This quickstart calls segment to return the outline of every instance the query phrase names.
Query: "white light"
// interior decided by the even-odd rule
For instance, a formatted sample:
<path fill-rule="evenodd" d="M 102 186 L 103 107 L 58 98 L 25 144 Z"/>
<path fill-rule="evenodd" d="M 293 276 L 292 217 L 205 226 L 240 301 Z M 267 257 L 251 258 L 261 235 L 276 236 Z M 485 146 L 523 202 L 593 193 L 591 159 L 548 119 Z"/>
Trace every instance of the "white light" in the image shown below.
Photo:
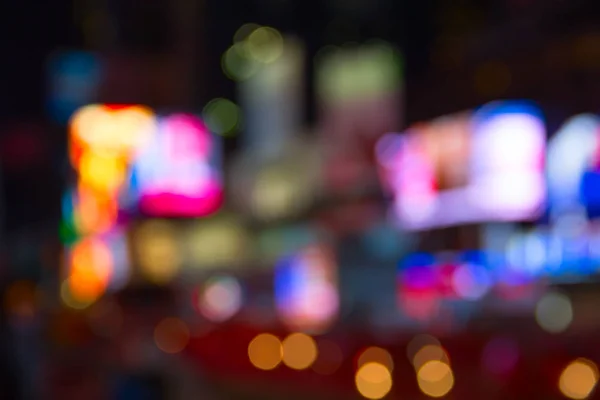
<path fill-rule="evenodd" d="M 573 318 L 573 311 L 571 301 L 566 295 L 560 293 L 552 292 L 544 295 L 537 304 L 535 312 L 536 319 L 539 325 L 545 330 L 551 333 L 559 333 L 565 331 L 571 323 Z"/>

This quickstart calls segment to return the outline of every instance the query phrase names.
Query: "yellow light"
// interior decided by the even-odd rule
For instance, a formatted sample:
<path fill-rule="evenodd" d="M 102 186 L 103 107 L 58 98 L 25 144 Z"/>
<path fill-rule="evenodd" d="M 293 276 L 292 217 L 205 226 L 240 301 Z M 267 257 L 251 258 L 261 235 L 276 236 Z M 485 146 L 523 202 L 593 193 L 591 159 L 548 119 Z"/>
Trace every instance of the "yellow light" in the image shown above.
<path fill-rule="evenodd" d="M 589 360 L 581 358 L 570 363 L 563 371 L 560 376 L 558 385 L 560 390 L 566 397 L 577 400 L 585 399 L 589 397 L 594 390 L 598 381 L 599 374 L 596 364 Z"/>
<path fill-rule="evenodd" d="M 188 243 L 189 251 L 195 265 L 200 268 L 211 268 L 217 266 L 232 265 L 244 260 L 247 248 L 248 235 L 239 222 L 231 218 L 215 218 L 215 219 L 200 222 L 193 227 L 188 237 Z"/>
<path fill-rule="evenodd" d="M 110 229 L 114 224 L 117 218 L 118 208 L 117 201 L 109 196 L 103 196 L 80 184 L 77 194 L 77 202 L 75 206 L 74 219 L 77 231 L 81 234 L 96 234 L 103 233 Z"/>
<path fill-rule="evenodd" d="M 286 338 L 283 342 L 283 362 L 289 367 L 293 369 L 300 370 L 307 369 L 313 364 L 317 357 L 318 353 L 317 346 L 314 340 L 308 335 L 301 333 L 293 333 Z"/>
<path fill-rule="evenodd" d="M 392 378 L 390 372 L 386 366 L 375 362 L 370 362 L 360 367 L 355 376 L 355 382 L 357 389 L 362 396 L 369 399 L 380 399 L 386 396 L 390 391 L 392 387 Z"/>
<path fill-rule="evenodd" d="M 175 318 L 166 318 L 157 325 L 154 332 L 154 337 L 156 346 L 165 353 L 172 354 L 178 353 L 185 349 L 189 341 L 190 337 L 189 329 L 185 323 L 179 319 Z"/>
<path fill-rule="evenodd" d="M 250 343 L 248 347 L 248 355 L 251 363 L 257 368 L 263 370 L 271 370 L 277 367 L 281 363 L 283 355 L 283 347 L 281 342 L 276 336 L 269 334 L 258 334 Z"/>
<path fill-rule="evenodd" d="M 416 353 L 413 359 L 413 365 L 415 370 L 419 370 L 423 365 L 430 361 L 441 361 L 449 365 L 449 358 L 445 350 L 440 346 L 431 344 L 424 346 Z"/>
<path fill-rule="evenodd" d="M 375 362 L 382 365 L 386 366 L 390 372 L 394 370 L 394 364 L 393 359 L 390 353 L 386 350 L 382 348 L 378 347 L 369 347 L 363 352 L 361 354 L 358 360 L 357 365 L 359 368 L 363 365 L 370 362 Z"/>
<path fill-rule="evenodd" d="M 87 147 L 96 151 L 106 151 L 116 155 L 130 155 L 144 145 L 154 135 L 156 123 L 155 116 L 151 109 L 141 106 L 128 106 L 114 109 L 106 105 L 88 105 L 75 112 L 70 121 L 70 140 L 80 143 Z"/>
<path fill-rule="evenodd" d="M 181 264 L 181 254 L 178 244 L 177 234 L 175 229 L 172 225 L 165 221 L 156 220 L 144 223 L 134 234 L 134 243 L 141 272 L 145 278 L 154 283 L 159 284 L 164 284 L 173 279 L 178 272 Z"/>
<path fill-rule="evenodd" d="M 454 377 L 451 369 L 449 365 L 441 361 L 430 361 L 426 363 L 418 370 L 417 377 L 418 384 L 421 391 L 428 396 L 437 398 L 445 396 L 446 394 L 450 392 L 454 385 Z"/>
<path fill-rule="evenodd" d="M 62 282 L 60 292 L 61 299 L 64 305 L 68 307 L 73 309 L 80 310 L 84 309 L 88 307 L 94 303 L 95 299 L 80 299 L 73 295 L 71 291 L 71 286 L 68 278 Z"/>
<path fill-rule="evenodd" d="M 122 160 L 116 157 L 109 156 L 105 153 L 86 151 L 81 156 L 79 168 L 79 178 L 81 183 L 103 193 L 114 194 L 119 190 L 125 179 L 126 169 L 126 163 Z"/>
<path fill-rule="evenodd" d="M 280 57 L 283 52 L 284 42 L 282 35 L 275 28 L 265 27 L 260 27 L 251 33 L 246 40 L 249 55 L 256 60 L 263 63 L 271 63 Z"/>

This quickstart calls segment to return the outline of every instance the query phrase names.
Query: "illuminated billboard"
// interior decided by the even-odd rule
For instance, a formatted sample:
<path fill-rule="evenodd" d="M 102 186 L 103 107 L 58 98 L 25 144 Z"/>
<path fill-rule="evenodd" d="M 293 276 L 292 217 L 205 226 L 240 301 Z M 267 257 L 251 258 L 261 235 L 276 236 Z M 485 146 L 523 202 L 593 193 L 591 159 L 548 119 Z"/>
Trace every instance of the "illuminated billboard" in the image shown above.
<path fill-rule="evenodd" d="M 548 146 L 547 165 L 548 190 L 550 213 L 553 219 L 576 213 L 583 216 L 587 215 L 593 217 L 600 214 L 600 119 L 594 114 L 580 114 L 569 119 L 565 123 L 551 139 Z"/>
<path fill-rule="evenodd" d="M 147 215 L 160 216 L 200 217 L 211 214 L 219 209 L 223 200 L 223 191 L 220 167 L 220 143 L 199 118 L 186 114 L 175 114 L 158 118 L 156 130 L 151 140 L 142 149 L 133 162 L 133 181 L 140 211 Z"/>
<path fill-rule="evenodd" d="M 495 102 L 484 106 L 475 112 L 447 116 L 425 123 L 415 124 L 402 134 L 390 134 L 383 137 L 378 143 L 376 151 L 384 187 L 394 196 L 394 213 L 400 225 L 406 229 L 413 230 L 480 222 L 529 220 L 537 217 L 544 209 L 546 193 L 544 170 L 545 144 L 545 128 L 539 109 L 527 103 L 515 102 Z"/>

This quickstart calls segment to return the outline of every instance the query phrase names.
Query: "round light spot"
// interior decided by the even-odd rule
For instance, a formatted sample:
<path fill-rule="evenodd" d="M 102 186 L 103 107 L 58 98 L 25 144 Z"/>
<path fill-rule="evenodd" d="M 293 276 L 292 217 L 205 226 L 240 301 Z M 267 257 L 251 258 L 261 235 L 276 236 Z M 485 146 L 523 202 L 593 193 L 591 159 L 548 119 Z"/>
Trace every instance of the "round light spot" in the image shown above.
<path fill-rule="evenodd" d="M 253 23 L 246 23 L 241 26 L 236 32 L 233 38 L 234 43 L 236 43 L 241 42 L 245 40 L 256 30 L 261 27 L 260 25 Z"/>
<path fill-rule="evenodd" d="M 594 390 L 598 381 L 598 370 L 596 364 L 589 360 L 581 358 L 572 362 L 565 368 L 560 376 L 558 385 L 561 392 L 568 398 L 579 400 L 588 398 Z"/>
<path fill-rule="evenodd" d="M 209 129 L 216 134 L 227 136 L 235 133 L 239 127 L 241 117 L 241 113 L 239 107 L 231 101 L 223 98 L 217 98 L 210 101 L 203 109 L 203 119 Z"/>
<path fill-rule="evenodd" d="M 207 281 L 202 289 L 200 294 L 198 307 L 203 316 L 212 321 L 217 322 L 222 322 L 231 318 L 239 311 L 242 303 L 242 289 L 238 281 L 232 277 L 225 276 L 223 277 L 215 277 Z"/>
<path fill-rule="evenodd" d="M 237 81 L 243 81 L 251 77 L 258 71 L 259 65 L 257 61 L 250 56 L 245 42 L 241 42 L 233 45 L 224 53 L 221 60 L 221 64 L 224 74 L 231 79 Z"/>
<path fill-rule="evenodd" d="M 417 377 L 418 384 L 421 391 L 428 396 L 437 398 L 442 397 L 449 393 L 454 385 L 454 377 L 451 369 L 449 365 L 440 361 L 430 361 L 426 363 L 418 370 Z"/>
<path fill-rule="evenodd" d="M 414 337 L 407 345 L 407 356 L 408 360 L 412 363 L 416 354 L 424 347 L 428 345 L 436 345 L 441 347 L 441 343 L 438 339 L 431 335 L 427 334 L 419 334 Z"/>
<path fill-rule="evenodd" d="M 178 353 L 185 349 L 189 341 L 190 337 L 189 329 L 184 322 L 177 318 L 166 318 L 157 325 L 154 332 L 154 337 L 156 346 L 165 353 L 174 354 Z"/>
<path fill-rule="evenodd" d="M 535 317 L 539 325 L 548 332 L 553 333 L 559 333 L 565 331 L 571 323 L 573 318 L 573 311 L 570 299 L 564 294 L 555 292 L 551 292 L 544 295 L 537 303 L 535 311 Z"/>
<path fill-rule="evenodd" d="M 370 399 L 380 399 L 386 396 L 390 392 L 393 383 L 390 372 L 386 366 L 375 362 L 370 362 L 360 367 L 357 372 L 355 378 L 356 388 L 363 397 Z"/>
<path fill-rule="evenodd" d="M 283 342 L 283 362 L 292 369 L 301 370 L 309 368 L 317 358 L 318 352 L 317 346 L 314 340 L 308 335 L 301 333 L 293 333 L 286 338 Z"/>
<path fill-rule="evenodd" d="M 369 347 L 362 352 L 358 359 L 357 363 L 357 367 L 360 368 L 361 366 L 370 362 L 374 362 L 386 366 L 390 372 L 394 370 L 394 364 L 393 359 L 390 353 L 386 350 L 382 348 L 378 347 Z"/>
<path fill-rule="evenodd" d="M 181 259 L 176 230 L 169 222 L 156 220 L 144 223 L 135 233 L 134 238 L 134 245 L 136 250 L 140 271 L 150 282 L 158 284 L 165 284 L 172 280 L 178 272 L 181 264 Z"/>
<path fill-rule="evenodd" d="M 422 366 L 431 361 L 440 361 L 449 364 L 449 358 L 447 352 L 441 346 L 432 344 L 424 346 L 416 353 L 412 361 L 415 370 L 419 370 Z"/>
<path fill-rule="evenodd" d="M 251 33 L 246 40 L 249 53 L 251 57 L 260 62 L 265 63 L 271 63 L 281 56 L 283 52 L 284 41 L 282 36 L 276 29 L 268 27 L 260 27 Z"/>
<path fill-rule="evenodd" d="M 248 347 L 248 355 L 251 363 L 257 368 L 263 370 L 271 370 L 277 367 L 281 363 L 283 355 L 283 348 L 281 342 L 276 336 L 269 334 L 258 334 L 250 343 Z"/>

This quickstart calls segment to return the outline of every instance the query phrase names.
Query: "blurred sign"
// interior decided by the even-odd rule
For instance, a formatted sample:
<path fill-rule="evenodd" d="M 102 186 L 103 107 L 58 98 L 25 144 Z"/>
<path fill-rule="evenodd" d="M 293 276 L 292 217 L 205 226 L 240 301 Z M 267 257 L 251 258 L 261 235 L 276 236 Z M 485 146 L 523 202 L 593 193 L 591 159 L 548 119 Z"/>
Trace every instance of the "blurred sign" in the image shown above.
<path fill-rule="evenodd" d="M 409 128 L 405 135 L 387 135 L 380 140 L 377 147 L 377 155 L 382 171 L 384 184 L 392 193 L 395 199 L 394 209 L 397 217 L 403 228 L 415 230 L 477 222 L 528 220 L 537 217 L 543 210 L 546 194 L 544 173 L 545 141 L 545 127 L 538 109 L 526 103 L 512 102 L 497 102 L 486 105 L 472 115 L 468 113 L 439 118 L 429 123 L 417 124 Z"/>
<path fill-rule="evenodd" d="M 133 163 L 133 178 L 139 198 L 139 207 L 142 212 L 154 216 L 175 216 L 198 217 L 210 214 L 218 210 L 223 200 L 223 187 L 220 166 L 221 150 L 217 138 L 209 132 L 201 120 L 191 115 L 183 114 L 173 114 L 159 119 L 157 129 L 149 143 L 143 149 Z"/>
<path fill-rule="evenodd" d="M 93 53 L 81 51 L 69 51 L 53 54 L 47 64 L 49 86 L 47 104 L 48 112 L 54 120 L 60 123 L 67 123 L 74 112 L 80 107 L 96 100 L 102 77 L 102 63 L 98 56 Z"/>
<path fill-rule="evenodd" d="M 336 261 L 332 251 L 323 245 L 314 245 L 306 248 L 292 255 L 283 258 L 276 266 L 275 285 L 275 295 L 277 307 L 281 319 L 289 328 L 313 332 L 321 332 L 329 327 L 337 316 L 339 308 L 339 299 Z"/>
<path fill-rule="evenodd" d="M 582 114 L 573 117 L 567 121 L 551 139 L 548 146 L 547 165 L 548 188 L 550 213 L 554 220 L 576 213 L 583 216 L 587 213 L 590 217 L 600 215 L 600 119 L 594 114 Z"/>
<path fill-rule="evenodd" d="M 373 151 L 376 140 L 386 132 L 398 129 L 402 122 L 402 76 L 400 55 L 392 46 L 384 42 L 376 42 L 353 48 L 334 49 L 323 54 L 317 61 L 317 89 L 321 111 L 321 130 L 325 147 L 325 177 L 327 186 L 329 191 L 346 193 L 353 190 L 371 188 L 375 167 Z"/>

